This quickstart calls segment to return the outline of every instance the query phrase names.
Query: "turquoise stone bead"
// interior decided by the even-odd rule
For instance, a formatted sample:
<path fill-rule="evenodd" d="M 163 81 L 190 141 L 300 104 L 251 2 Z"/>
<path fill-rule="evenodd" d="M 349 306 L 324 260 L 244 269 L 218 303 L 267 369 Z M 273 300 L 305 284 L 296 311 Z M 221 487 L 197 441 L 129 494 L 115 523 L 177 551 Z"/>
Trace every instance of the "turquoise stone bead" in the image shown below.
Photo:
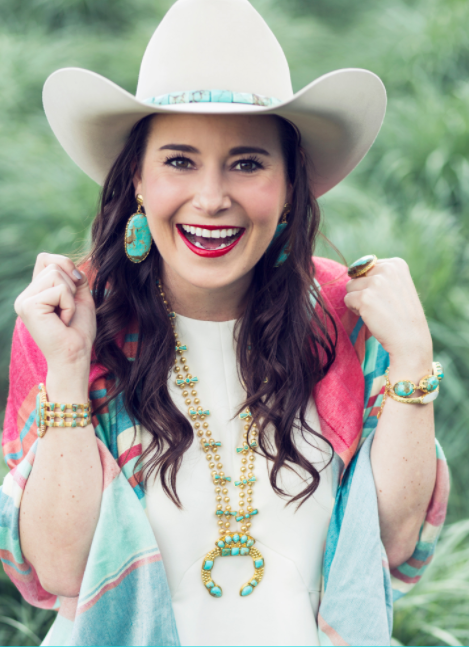
<path fill-rule="evenodd" d="M 427 378 L 426 383 L 426 387 L 428 391 L 428 392 L 432 392 L 437 388 L 439 384 L 439 379 L 435 376 L 431 376 Z"/>
<path fill-rule="evenodd" d="M 239 555 L 240 550 L 239 547 L 235 547 L 231 548 L 231 554 L 232 556 L 236 556 Z"/>
<path fill-rule="evenodd" d="M 223 548 L 222 551 L 222 556 L 230 556 L 231 554 L 231 550 L 233 549 L 227 548 Z"/>
<path fill-rule="evenodd" d="M 75 412 L 76 412 L 78 407 L 77 404 L 72 404 L 72 411 Z"/>
<path fill-rule="evenodd" d="M 241 543 L 246 543 L 248 539 L 246 535 L 243 535 L 241 538 Z"/>
<path fill-rule="evenodd" d="M 249 583 L 254 587 L 256 587 L 258 585 L 258 581 L 254 579 Z"/>
<path fill-rule="evenodd" d="M 226 536 L 225 538 L 225 542 L 228 544 L 232 543 L 232 539 L 231 536 Z"/>
<path fill-rule="evenodd" d="M 255 543 L 254 540 L 250 539 L 247 542 L 247 546 L 250 547 L 252 547 L 254 544 Z"/>
<path fill-rule="evenodd" d="M 249 555 L 249 548 L 243 547 L 240 550 L 240 554 L 243 555 Z"/>
<path fill-rule="evenodd" d="M 258 569 L 259 569 L 264 566 L 264 560 L 262 559 L 256 559 L 254 562 L 255 568 Z"/>
<path fill-rule="evenodd" d="M 233 541 L 236 543 L 240 541 L 239 533 L 238 535 L 237 533 L 233 535 Z"/>
<path fill-rule="evenodd" d="M 204 563 L 203 569 L 206 570 L 211 570 L 213 567 L 213 560 L 206 560 Z"/>
<path fill-rule="evenodd" d="M 72 420 L 71 427 L 75 427 L 77 426 L 77 422 L 76 420 Z"/>
<path fill-rule="evenodd" d="M 55 403 L 50 403 L 50 410 L 53 411 L 54 411 L 55 407 Z"/>
<path fill-rule="evenodd" d="M 61 427 L 65 426 L 65 422 L 64 420 L 60 420 L 59 425 Z"/>
<path fill-rule="evenodd" d="M 147 217 L 142 213 L 135 213 L 129 220 L 126 227 L 125 241 L 126 251 L 130 258 L 138 262 L 144 259 L 148 254 L 150 250 L 152 240 L 150 231 L 148 225 Z"/>
<path fill-rule="evenodd" d="M 220 588 L 221 587 L 215 586 L 214 587 L 210 589 L 210 594 L 215 597 L 220 597 L 222 596 L 222 592 Z"/>
<path fill-rule="evenodd" d="M 241 592 L 241 596 L 243 596 L 243 597 L 251 594 L 253 590 L 253 587 L 249 585 L 248 585 L 244 587 Z"/>
<path fill-rule="evenodd" d="M 218 543 L 217 541 L 217 546 L 221 548 L 224 548 L 225 547 L 225 543 L 223 541 L 219 541 Z"/>
<path fill-rule="evenodd" d="M 213 581 L 210 581 L 206 583 L 206 587 L 209 589 L 214 587 L 215 586 Z"/>
<path fill-rule="evenodd" d="M 37 411 L 36 416 L 36 423 L 38 427 L 40 426 L 40 422 L 41 418 L 39 411 Z"/>
<path fill-rule="evenodd" d="M 405 397 L 409 396 L 413 394 L 415 390 L 412 383 L 406 380 L 398 381 L 394 386 L 394 391 L 397 395 L 401 397 Z"/>
<path fill-rule="evenodd" d="M 65 411 L 65 404 L 61 404 L 60 407 L 62 411 Z"/>

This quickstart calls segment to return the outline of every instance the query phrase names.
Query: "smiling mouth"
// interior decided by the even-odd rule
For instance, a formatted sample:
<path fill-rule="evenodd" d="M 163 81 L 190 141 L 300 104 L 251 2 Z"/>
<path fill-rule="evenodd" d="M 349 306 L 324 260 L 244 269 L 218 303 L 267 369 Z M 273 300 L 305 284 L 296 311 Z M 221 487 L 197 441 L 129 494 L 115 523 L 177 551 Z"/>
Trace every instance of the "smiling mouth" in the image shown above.
<path fill-rule="evenodd" d="M 241 237 L 245 230 L 239 227 L 216 227 L 212 226 L 208 227 L 199 227 L 194 225 L 184 224 L 178 224 L 177 227 L 180 233 L 193 245 L 201 250 L 212 251 L 219 251 L 231 246 Z"/>

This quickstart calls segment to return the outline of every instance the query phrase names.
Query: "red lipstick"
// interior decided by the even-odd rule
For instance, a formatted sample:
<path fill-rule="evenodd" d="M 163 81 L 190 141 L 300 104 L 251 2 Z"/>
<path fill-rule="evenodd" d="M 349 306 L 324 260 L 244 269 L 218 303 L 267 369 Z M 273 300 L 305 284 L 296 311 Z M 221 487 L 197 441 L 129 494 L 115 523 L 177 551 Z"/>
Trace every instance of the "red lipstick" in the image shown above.
<path fill-rule="evenodd" d="M 243 236 L 245 232 L 245 228 L 241 233 L 236 239 L 235 241 L 228 246 L 222 249 L 212 250 L 201 249 L 189 241 L 186 237 L 181 229 L 181 225 L 177 225 L 176 227 L 179 234 L 182 239 L 189 249 L 197 255 L 203 257 L 210 258 L 214 258 L 222 256 L 228 253 L 236 246 Z M 203 228 L 211 230 L 220 229 L 220 227 L 214 226 L 208 226 L 204 225 Z"/>

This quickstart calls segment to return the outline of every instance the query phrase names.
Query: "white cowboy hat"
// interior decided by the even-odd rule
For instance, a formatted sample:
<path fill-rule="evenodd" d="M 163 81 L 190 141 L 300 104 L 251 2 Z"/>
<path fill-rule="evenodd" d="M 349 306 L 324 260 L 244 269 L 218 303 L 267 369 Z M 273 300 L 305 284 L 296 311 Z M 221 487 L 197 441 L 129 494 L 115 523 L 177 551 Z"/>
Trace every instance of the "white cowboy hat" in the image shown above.
<path fill-rule="evenodd" d="M 386 93 L 381 80 L 370 71 L 359 69 L 341 69 L 322 76 L 297 93 L 293 93 L 288 64 L 281 46 L 263 19 L 247 0 L 177 0 L 153 34 L 142 59 L 136 97 L 102 76 L 81 68 L 67 68 L 56 71 L 46 81 L 43 92 L 44 109 L 51 127 L 62 146 L 76 164 L 95 181 L 102 184 L 134 125 L 146 115 L 163 113 L 276 114 L 293 122 L 301 132 L 302 142 L 313 164 L 313 192 L 317 198 L 339 183 L 362 159 L 378 134 L 385 113 Z"/>

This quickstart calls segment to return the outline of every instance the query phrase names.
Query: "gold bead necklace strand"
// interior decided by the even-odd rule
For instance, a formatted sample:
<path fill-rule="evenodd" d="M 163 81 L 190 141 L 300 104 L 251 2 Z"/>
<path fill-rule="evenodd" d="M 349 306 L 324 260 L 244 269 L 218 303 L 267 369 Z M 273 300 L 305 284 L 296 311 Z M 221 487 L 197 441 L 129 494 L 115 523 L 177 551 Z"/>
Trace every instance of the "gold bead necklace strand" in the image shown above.
<path fill-rule="evenodd" d="M 222 596 L 222 589 L 212 579 L 212 569 L 216 558 L 222 556 L 251 555 L 255 569 L 254 577 L 240 588 L 240 596 L 245 597 L 250 595 L 262 579 L 264 571 L 264 559 L 259 551 L 254 547 L 255 541 L 249 534 L 252 523 L 251 519 L 259 513 L 253 506 L 253 487 L 256 481 L 254 473 L 256 457 L 254 451 L 257 446 L 257 424 L 253 422 L 250 410 L 247 408 L 238 416 L 244 424 L 243 441 L 241 447 L 236 448 L 236 452 L 241 455 L 240 477 L 234 484 L 239 490 L 239 511 L 233 511 L 230 502 L 228 486 L 232 479 L 224 473 L 220 455 L 221 442 L 214 440 L 206 418 L 210 415 L 210 411 L 202 406 L 194 385 L 199 382 L 198 378 L 192 375 L 185 356 L 188 350 L 187 346 L 180 341 L 176 329 L 176 315 L 170 308 L 160 281 L 158 283 L 160 294 L 169 316 L 175 340 L 175 350 L 174 371 L 176 375 L 176 384 L 181 390 L 189 416 L 206 457 L 215 489 L 216 507 L 215 514 L 218 522 L 220 538 L 215 542 L 216 548 L 208 553 L 203 562 L 201 574 L 203 583 L 212 597 L 217 598 Z M 230 531 L 232 517 L 241 524 L 240 531 Z M 249 429 L 252 440 L 248 442 Z"/>

